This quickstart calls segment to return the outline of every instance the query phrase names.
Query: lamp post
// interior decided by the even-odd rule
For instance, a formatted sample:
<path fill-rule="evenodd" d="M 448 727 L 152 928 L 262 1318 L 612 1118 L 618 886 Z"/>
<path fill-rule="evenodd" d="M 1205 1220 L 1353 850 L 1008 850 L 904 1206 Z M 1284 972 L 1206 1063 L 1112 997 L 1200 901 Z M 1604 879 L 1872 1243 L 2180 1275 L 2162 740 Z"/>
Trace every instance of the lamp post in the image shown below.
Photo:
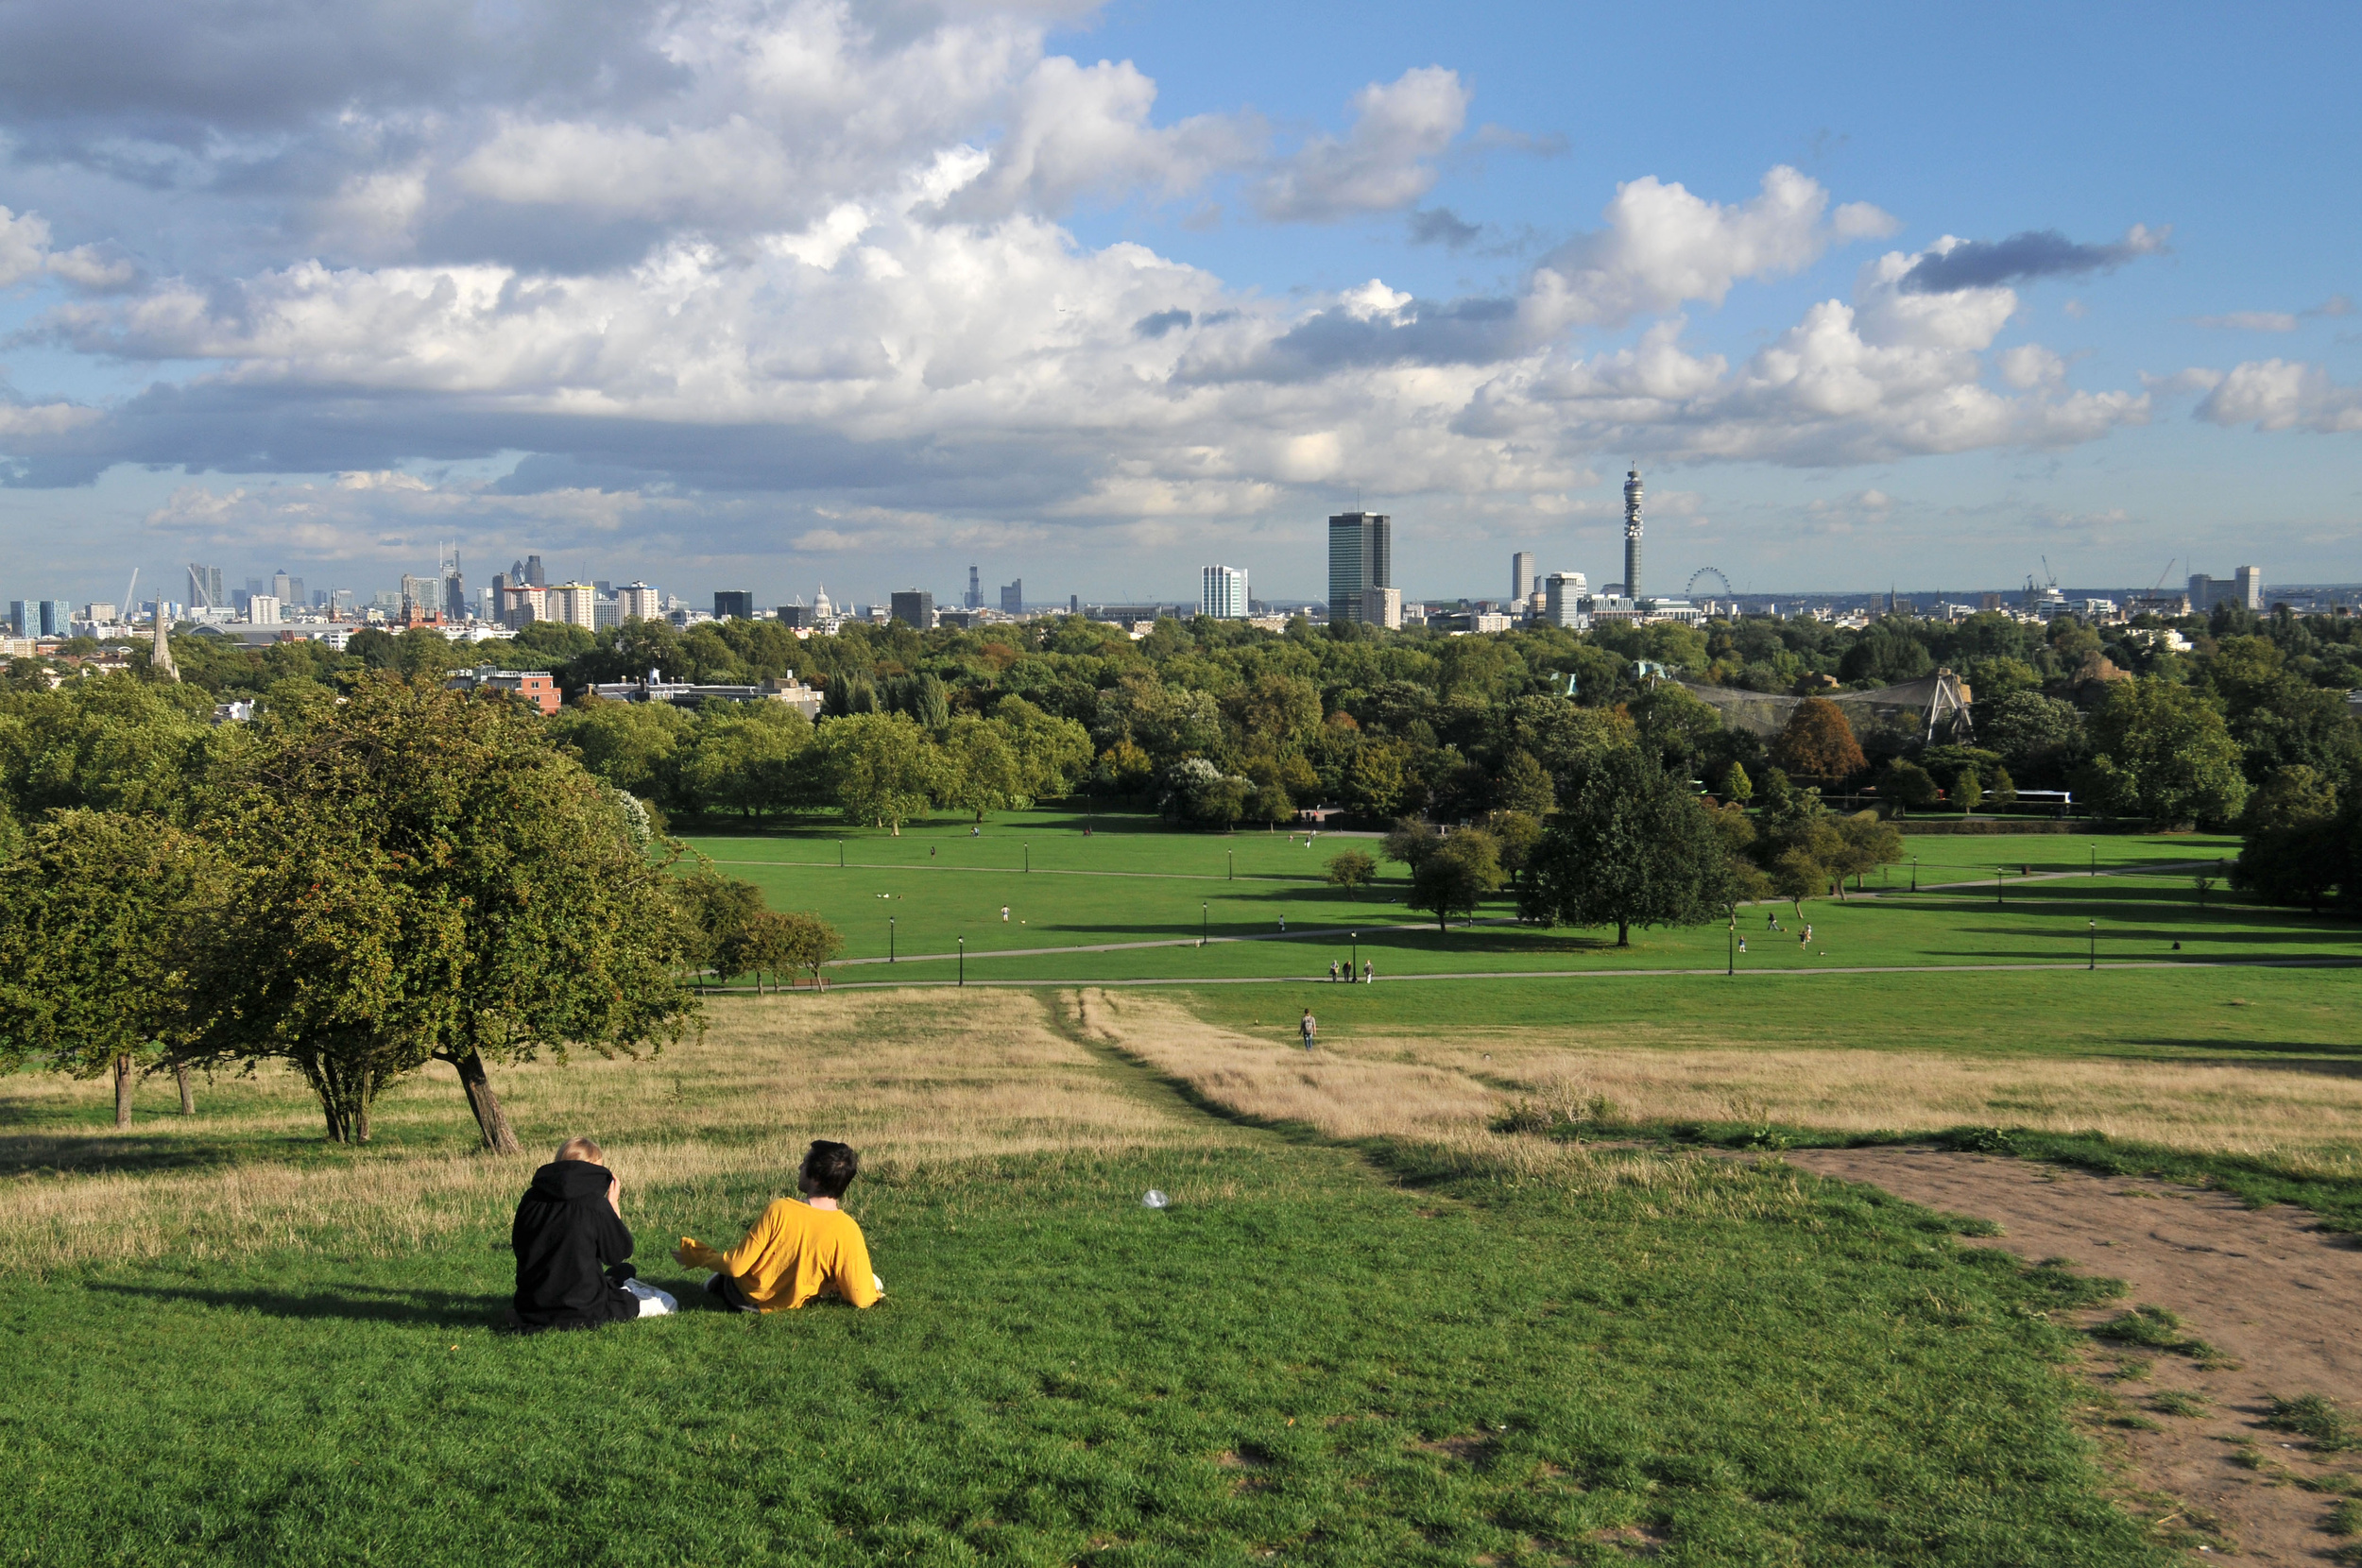
<path fill-rule="evenodd" d="M 1202 922 L 1201 938 L 1201 947 L 1207 945 L 1209 935 L 1209 908 L 1207 902 L 1202 901 L 1201 908 Z"/>
<path fill-rule="evenodd" d="M 1358 948 L 1358 930 L 1351 933 L 1351 956 L 1348 979 L 1349 983 L 1359 972 Z"/>
<path fill-rule="evenodd" d="M 1235 879 L 1235 850 L 1226 850 L 1227 872 L 1225 879 Z"/>
<path fill-rule="evenodd" d="M 958 939 L 959 950 L 958 985 L 964 988 L 965 980 L 965 940 L 963 936 Z"/>
<path fill-rule="evenodd" d="M 2097 930 L 2096 920 L 2087 921 L 2090 939 L 2089 958 L 2087 963 L 2087 971 L 2096 971 L 2096 936 Z"/>
<path fill-rule="evenodd" d="M 1735 912 L 1730 917 L 1726 938 L 1726 975 L 1735 975 L 1736 924 Z"/>
<path fill-rule="evenodd" d="M 840 868 L 845 868 L 845 853 L 844 841 L 840 840 L 837 842 L 840 854 Z"/>
<path fill-rule="evenodd" d="M 2003 881 L 2006 872 L 2006 867 L 1996 867 L 1996 908 L 2001 907 L 2003 903 Z"/>
<path fill-rule="evenodd" d="M 1915 893 L 1918 891 L 1917 884 L 1917 877 L 1919 862 L 1918 857 L 1914 856 L 1911 862 L 1912 870 L 1911 892 Z"/>
<path fill-rule="evenodd" d="M 2097 852 L 2096 840 L 2090 844 L 2091 857 L 2091 866 L 2090 875 L 2096 878 L 2097 873 L 2096 860 Z"/>
<path fill-rule="evenodd" d="M 1030 874 L 1030 843 L 1023 844 L 1023 869 L 1025 873 Z"/>
<path fill-rule="evenodd" d="M 889 963 L 893 963 L 895 960 L 895 931 L 896 922 L 895 917 L 889 916 Z"/>

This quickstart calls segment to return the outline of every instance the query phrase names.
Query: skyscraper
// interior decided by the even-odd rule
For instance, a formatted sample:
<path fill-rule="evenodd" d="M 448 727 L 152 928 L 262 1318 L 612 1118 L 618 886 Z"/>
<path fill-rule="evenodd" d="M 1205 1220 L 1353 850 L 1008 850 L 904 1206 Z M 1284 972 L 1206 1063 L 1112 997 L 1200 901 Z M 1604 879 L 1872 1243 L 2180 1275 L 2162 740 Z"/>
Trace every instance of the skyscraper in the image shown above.
<path fill-rule="evenodd" d="M 2242 607 L 2251 612 L 2260 613 L 2264 607 L 2264 596 L 2260 567 L 2251 566 L 2235 567 L 2234 578 L 2235 602 Z"/>
<path fill-rule="evenodd" d="M 1517 552 L 1513 554 L 1511 600 L 1521 603 L 1528 600 L 1536 588 L 1535 555 L 1527 552 Z"/>
<path fill-rule="evenodd" d="M 205 566 L 190 562 L 187 567 L 192 608 L 226 608 L 229 602 L 224 589 L 222 568 L 216 566 Z"/>
<path fill-rule="evenodd" d="M 964 607 L 970 610 L 980 609 L 983 605 L 979 566 L 971 564 L 968 572 L 968 584 L 964 602 Z"/>
<path fill-rule="evenodd" d="M 734 619 L 751 620 L 754 615 L 754 596 L 751 591 L 736 590 L 716 590 L 713 599 L 713 616 L 717 621 Z"/>
<path fill-rule="evenodd" d="M 1371 590 L 1392 586 L 1391 558 L 1391 516 L 1356 511 L 1328 518 L 1328 619 L 1332 622 L 1381 622 Z"/>
<path fill-rule="evenodd" d="M 1642 508 L 1644 486 L 1635 468 L 1629 471 L 1623 489 L 1625 503 L 1624 595 L 1636 602 L 1641 599 Z"/>
<path fill-rule="evenodd" d="M 1214 565 L 1202 568 L 1202 587 L 1199 614 L 1210 619 L 1244 619 L 1248 614 L 1248 572 L 1244 570 Z"/>
<path fill-rule="evenodd" d="M 525 583 L 536 588 L 547 587 L 545 571 L 541 557 L 538 554 L 531 554 L 526 557 L 522 569 L 522 575 Z"/>
<path fill-rule="evenodd" d="M 1021 616 L 1023 612 L 1023 586 L 1021 577 L 1006 585 L 1001 586 L 999 591 L 1000 607 L 1002 612 L 1014 616 Z"/>
<path fill-rule="evenodd" d="M 935 624 L 935 611 L 932 591 L 912 589 L 893 592 L 890 596 L 890 617 L 916 630 L 922 631 L 933 629 Z"/>

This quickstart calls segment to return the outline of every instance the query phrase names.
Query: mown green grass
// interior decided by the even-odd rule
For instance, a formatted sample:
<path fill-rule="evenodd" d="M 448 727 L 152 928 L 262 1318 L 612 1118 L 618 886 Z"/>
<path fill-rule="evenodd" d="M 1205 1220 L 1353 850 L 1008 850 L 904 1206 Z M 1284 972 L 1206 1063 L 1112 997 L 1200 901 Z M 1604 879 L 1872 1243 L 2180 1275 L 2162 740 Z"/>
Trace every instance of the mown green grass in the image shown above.
<path fill-rule="evenodd" d="M 839 927 L 850 960 L 899 959 L 894 965 L 849 963 L 835 972 L 838 983 L 953 980 L 965 940 L 970 980 L 1058 982 L 1115 980 L 1270 979 L 1325 974 L 1331 961 L 1369 960 L 1381 976 L 1538 970 L 1722 969 L 1733 946 L 1721 926 L 1635 932 L 1632 946 L 1617 948 L 1612 930 L 1541 929 L 1515 924 L 1512 898 L 1491 902 L 1478 924 L 1445 931 L 1406 905 L 1403 869 L 1386 865 L 1376 886 L 1351 893 L 1323 885 L 1319 870 L 1339 847 L 1375 848 L 1375 841 L 1320 837 L 1309 850 L 1282 834 L 1194 835 L 1171 832 L 1136 814 L 1087 818 L 1044 812 L 994 818 L 977 839 L 966 824 L 914 827 L 898 838 L 873 832 L 692 839 L 694 847 L 762 889 L 774 907 L 813 911 Z M 2100 962 L 2362 956 L 2362 928 L 2232 902 L 2217 889 L 2202 908 L 2188 874 L 2145 873 L 2026 880 L 2026 871 L 2075 871 L 2087 858 L 2080 840 L 2026 837 L 1924 842 L 1960 858 L 1922 883 L 2006 865 L 1995 899 L 1988 883 L 1910 894 L 1908 863 L 1868 878 L 1878 898 L 1809 900 L 1801 919 L 1784 904 L 1741 912 L 1750 971 L 1864 966 L 2078 963 L 2097 953 Z M 2203 858 L 2208 847 L 2186 836 L 2096 838 L 2105 868 Z M 1815 927 L 1809 947 L 1797 942 L 1804 920 Z"/>
<path fill-rule="evenodd" d="M 35 1563 L 839 1563 L 1611 1562 L 1643 1530 L 1677 1563 L 2134 1563 L 2160 1560 L 2113 1508 L 2065 1416 L 2064 1335 L 2039 1313 L 2093 1298 L 2092 1286 L 1950 1242 L 1943 1220 L 1856 1189 L 1759 1170 L 1718 1174 L 1714 1201 L 1684 1205 L 1643 1191 L 1582 1199 L 1402 1154 L 1382 1171 L 1355 1152 L 1257 1134 L 1242 1148 L 969 1164 L 855 1189 L 890 1300 L 870 1314 L 824 1307 L 759 1321 L 708 1312 L 587 1334 L 516 1339 L 489 1328 L 509 1284 L 505 1236 L 488 1226 L 408 1259 L 294 1249 L 238 1267 L 106 1269 L 0 1288 L 12 1372 L 0 1390 L 0 1559 Z M 676 1227 L 723 1234 L 770 1195 L 746 1181 L 699 1194 L 634 1193 L 643 1240 Z M 1164 1213 L 1138 1205 L 1151 1184 L 1175 1195 Z"/>

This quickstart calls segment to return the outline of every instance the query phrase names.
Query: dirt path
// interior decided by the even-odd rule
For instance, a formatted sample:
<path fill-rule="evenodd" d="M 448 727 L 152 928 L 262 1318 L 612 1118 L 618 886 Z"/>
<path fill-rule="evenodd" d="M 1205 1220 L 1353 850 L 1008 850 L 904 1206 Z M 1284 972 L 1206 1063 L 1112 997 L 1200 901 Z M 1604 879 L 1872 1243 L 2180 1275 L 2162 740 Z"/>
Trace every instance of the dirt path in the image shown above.
<path fill-rule="evenodd" d="M 2308 1213 L 2286 1206 L 2252 1211 L 2221 1193 L 2148 1181 L 2101 1177 L 2028 1161 L 1914 1148 L 1794 1151 L 1790 1163 L 1821 1174 L 1872 1184 L 1911 1202 L 1997 1222 L 2005 1233 L 1994 1242 L 2031 1260 L 2062 1256 L 2088 1271 L 2127 1281 L 2126 1302 L 2162 1306 L 2237 1365 L 2204 1369 L 2183 1355 L 2120 1351 L 2095 1340 L 2090 1368 L 2106 1392 L 2087 1414 L 2109 1446 L 2123 1453 L 2140 1488 L 2171 1499 L 2142 1498 L 2185 1543 L 2214 1541 L 2213 1554 L 2263 1563 L 2324 1563 L 2343 1542 L 2324 1528 L 2336 1492 L 2307 1488 L 2354 1484 L 2349 1455 L 2313 1453 L 2302 1439 L 2264 1425 L 2271 1398 L 2319 1394 L 2362 1412 L 2362 1253 L 2351 1239 L 2317 1230 Z M 2176 1390 L 2200 1396 L 2207 1407 L 2195 1417 L 2164 1413 L 2157 1397 Z"/>

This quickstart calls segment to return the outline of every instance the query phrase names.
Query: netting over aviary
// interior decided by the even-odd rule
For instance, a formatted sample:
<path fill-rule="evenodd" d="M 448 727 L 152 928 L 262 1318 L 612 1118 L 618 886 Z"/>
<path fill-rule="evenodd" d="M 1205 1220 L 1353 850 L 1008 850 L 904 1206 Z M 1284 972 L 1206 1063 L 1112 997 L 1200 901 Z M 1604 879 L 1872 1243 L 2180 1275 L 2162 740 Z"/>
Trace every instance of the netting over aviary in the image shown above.
<path fill-rule="evenodd" d="M 1946 667 L 1925 678 L 1870 690 L 1830 690 L 1817 694 L 1840 707 L 1857 734 L 1877 724 L 1905 723 L 1919 730 L 1924 740 L 1965 743 L 1974 740 L 1968 709 L 1971 699 L 1970 687 Z M 1720 710 L 1725 724 L 1769 739 L 1782 732 L 1802 697 L 1682 682 L 1686 691 Z"/>

